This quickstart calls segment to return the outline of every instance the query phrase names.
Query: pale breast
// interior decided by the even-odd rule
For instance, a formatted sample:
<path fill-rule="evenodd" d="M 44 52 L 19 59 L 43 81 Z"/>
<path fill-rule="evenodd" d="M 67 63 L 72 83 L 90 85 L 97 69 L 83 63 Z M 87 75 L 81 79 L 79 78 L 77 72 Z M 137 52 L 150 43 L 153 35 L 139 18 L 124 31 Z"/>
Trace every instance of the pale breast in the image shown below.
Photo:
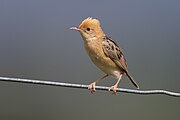
<path fill-rule="evenodd" d="M 87 43 L 86 41 L 85 45 L 84 43 L 85 49 L 93 63 L 104 72 L 109 75 L 111 75 L 115 77 L 117 77 L 117 74 L 113 74 L 116 73 L 113 71 L 120 71 L 119 69 L 113 61 L 108 57 L 104 54 L 102 47 L 100 43 L 98 45 L 98 42 L 94 43 L 93 42 L 95 41 L 92 41 Z"/>

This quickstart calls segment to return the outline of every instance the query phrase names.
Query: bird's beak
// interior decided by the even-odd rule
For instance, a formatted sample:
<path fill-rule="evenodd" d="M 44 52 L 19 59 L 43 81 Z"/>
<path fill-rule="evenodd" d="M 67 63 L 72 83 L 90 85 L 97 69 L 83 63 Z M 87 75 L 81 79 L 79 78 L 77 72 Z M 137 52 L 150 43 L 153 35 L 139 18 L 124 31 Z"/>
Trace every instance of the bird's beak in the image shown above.
<path fill-rule="evenodd" d="M 77 27 L 71 27 L 70 30 L 74 30 L 79 31 L 82 30 Z"/>

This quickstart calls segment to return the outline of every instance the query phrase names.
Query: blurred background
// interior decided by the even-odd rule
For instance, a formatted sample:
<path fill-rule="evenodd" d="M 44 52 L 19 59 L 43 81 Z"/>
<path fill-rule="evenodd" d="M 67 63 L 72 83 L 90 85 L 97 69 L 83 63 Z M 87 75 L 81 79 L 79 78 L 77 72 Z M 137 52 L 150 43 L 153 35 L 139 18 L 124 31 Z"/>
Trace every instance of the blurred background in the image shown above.
<path fill-rule="evenodd" d="M 180 46 L 180 1 L 176 0 L 153 0 L 149 1 L 139 0 L 117 0 L 113 1 L 77 0 L 76 1 L 66 0 L 0 0 L 0 76 L 37 79 L 73 83 L 88 84 L 104 75 L 90 60 L 84 51 L 82 38 L 79 33 L 69 30 L 70 27 L 79 25 L 81 21 L 90 16 L 101 20 L 101 25 L 107 35 L 111 36 L 121 47 L 125 54 L 128 64 L 130 72 L 139 84 L 142 90 L 153 89 L 163 89 L 173 91 L 180 92 Z M 96 94 L 92 94 L 87 90 L 37 85 L 17 83 L 12 83 L 0 82 L 0 120 L 34 120 L 38 119 L 49 120 L 60 120 L 65 119 L 72 120 L 76 119 L 80 120 L 89 119 L 101 119 L 105 120 L 114 119 L 153 120 L 151 119 L 166 120 L 172 119 L 180 120 L 180 99 L 163 95 L 146 95 L 148 96 L 120 93 L 116 96 L 110 94 L 112 93 L 105 91 L 97 91 Z M 135 89 L 127 78 L 123 77 L 121 82 L 118 87 Z M 109 77 L 97 85 L 110 86 L 116 82 L 113 78 Z"/>

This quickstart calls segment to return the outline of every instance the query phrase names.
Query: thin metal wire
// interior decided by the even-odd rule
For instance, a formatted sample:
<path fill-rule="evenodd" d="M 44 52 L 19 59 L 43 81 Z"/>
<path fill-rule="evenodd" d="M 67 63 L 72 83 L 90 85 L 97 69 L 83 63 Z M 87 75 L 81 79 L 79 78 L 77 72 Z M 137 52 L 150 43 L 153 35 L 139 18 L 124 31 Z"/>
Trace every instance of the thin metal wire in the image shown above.
<path fill-rule="evenodd" d="M 78 84 L 65 83 L 59 82 L 45 81 L 41 80 L 27 79 L 18 78 L 4 77 L 0 77 L 0 81 L 13 82 L 25 83 L 32 84 L 38 84 L 43 85 L 56 86 L 65 87 L 76 88 L 87 89 L 88 87 L 88 85 Z M 139 90 L 127 89 L 123 88 L 119 88 L 118 87 L 117 92 L 122 92 L 136 94 L 144 95 L 157 94 L 162 94 L 171 96 L 176 97 L 180 97 L 180 93 L 168 91 L 166 90 Z M 107 90 L 110 88 L 108 87 L 100 86 L 96 86 L 96 90 Z"/>

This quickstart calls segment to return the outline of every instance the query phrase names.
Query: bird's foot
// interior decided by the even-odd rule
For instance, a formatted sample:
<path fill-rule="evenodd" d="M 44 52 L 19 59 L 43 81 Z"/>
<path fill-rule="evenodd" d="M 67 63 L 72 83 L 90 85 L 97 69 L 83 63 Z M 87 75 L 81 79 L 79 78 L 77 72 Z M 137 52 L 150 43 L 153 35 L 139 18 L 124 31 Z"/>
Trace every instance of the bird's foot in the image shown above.
<path fill-rule="evenodd" d="M 112 90 L 112 94 L 116 95 L 117 93 L 117 89 L 118 85 L 116 84 L 112 86 L 107 90 L 110 91 Z"/>
<path fill-rule="evenodd" d="M 89 85 L 88 86 L 88 91 L 89 89 L 91 93 L 95 93 L 96 92 L 95 85 L 96 87 L 96 82 L 94 82 Z"/>

